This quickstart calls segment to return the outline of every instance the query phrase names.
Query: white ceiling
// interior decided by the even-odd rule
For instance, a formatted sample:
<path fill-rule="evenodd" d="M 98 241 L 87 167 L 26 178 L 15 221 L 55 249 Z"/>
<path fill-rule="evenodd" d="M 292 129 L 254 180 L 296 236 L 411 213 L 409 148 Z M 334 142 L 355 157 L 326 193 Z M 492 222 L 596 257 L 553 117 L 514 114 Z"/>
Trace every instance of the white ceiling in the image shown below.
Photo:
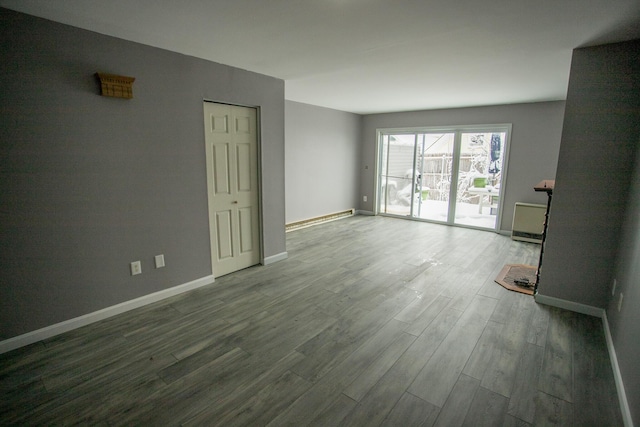
<path fill-rule="evenodd" d="M 565 99 L 572 49 L 582 46 L 640 38 L 640 0 L 174 0 L 0 0 L 0 6 L 105 34 L 285 79 L 286 99 L 357 113 L 367 113 L 502 104 Z"/>

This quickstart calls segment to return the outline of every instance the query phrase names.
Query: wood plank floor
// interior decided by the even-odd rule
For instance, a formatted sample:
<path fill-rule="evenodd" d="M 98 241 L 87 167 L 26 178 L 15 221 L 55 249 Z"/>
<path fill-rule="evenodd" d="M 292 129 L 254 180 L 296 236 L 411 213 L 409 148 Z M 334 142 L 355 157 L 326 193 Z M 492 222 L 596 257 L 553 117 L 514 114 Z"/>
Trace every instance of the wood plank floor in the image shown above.
<path fill-rule="evenodd" d="M 288 233 L 287 240 L 289 259 L 266 267 L 258 266 L 217 279 L 214 284 L 88 326 L 0 356 L 0 425 L 84 424 L 105 425 L 433 426 L 623 425 L 601 320 L 536 304 L 531 296 L 507 291 L 493 281 L 505 263 L 536 264 L 539 246 L 488 232 L 380 217 L 358 216 Z"/>

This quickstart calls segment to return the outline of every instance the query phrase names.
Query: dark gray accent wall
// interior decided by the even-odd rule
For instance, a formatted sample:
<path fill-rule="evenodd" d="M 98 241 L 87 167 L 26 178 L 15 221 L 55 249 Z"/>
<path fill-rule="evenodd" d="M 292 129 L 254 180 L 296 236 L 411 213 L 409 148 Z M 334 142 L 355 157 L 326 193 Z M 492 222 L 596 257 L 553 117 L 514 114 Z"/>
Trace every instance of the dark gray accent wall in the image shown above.
<path fill-rule="evenodd" d="M 285 167 L 286 219 L 287 223 L 313 218 L 358 207 L 360 140 L 360 130 L 362 118 L 360 115 L 291 101 L 285 101 Z"/>
<path fill-rule="evenodd" d="M 575 50 L 573 55 L 556 183 L 550 215 L 547 241 L 538 291 L 543 295 L 606 309 L 609 303 L 616 258 L 621 236 L 620 232 L 629 193 L 640 132 L 640 71 L 640 42 L 629 42 Z"/>
<path fill-rule="evenodd" d="M 211 275 L 203 120 L 203 99 L 257 107 L 260 113 L 263 237 L 264 257 L 285 253 L 284 144 L 284 82 L 274 78 L 94 33 L 0 8 L 0 309 L 0 341 L 148 294 Z M 96 71 L 136 77 L 131 101 L 99 96 Z M 129 262 L 141 260 L 143 275 L 130 277 Z M 165 254 L 166 268 L 154 269 L 152 261 L 157 254 Z"/>
<path fill-rule="evenodd" d="M 500 230 L 511 230 L 514 207 L 516 202 L 538 203 L 546 204 L 546 196 L 534 192 L 533 186 L 543 179 L 551 179 L 555 178 L 564 109 L 564 101 L 466 108 L 366 115 L 363 120 L 362 153 L 360 168 L 361 184 L 361 195 L 367 195 L 369 202 L 360 202 L 360 210 L 374 211 L 373 198 L 375 191 L 375 170 L 376 130 L 382 128 L 448 126 L 512 123 L 511 141 L 509 153 L 506 185 L 504 189 L 504 208 L 500 226 Z"/>

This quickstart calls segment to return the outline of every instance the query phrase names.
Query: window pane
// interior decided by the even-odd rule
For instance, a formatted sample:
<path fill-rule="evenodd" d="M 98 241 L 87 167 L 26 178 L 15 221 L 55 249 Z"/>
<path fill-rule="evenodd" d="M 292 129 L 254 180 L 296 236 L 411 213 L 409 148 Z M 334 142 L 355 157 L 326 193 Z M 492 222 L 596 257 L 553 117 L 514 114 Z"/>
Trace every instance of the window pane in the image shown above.
<path fill-rule="evenodd" d="M 398 215 L 410 215 L 411 209 L 411 205 L 412 189 L 411 185 L 413 177 L 413 161 L 415 142 L 415 136 L 412 134 L 399 134 L 395 135 L 384 135 L 381 161 L 380 194 L 380 212 Z"/>
<path fill-rule="evenodd" d="M 414 210 L 415 216 L 434 221 L 447 222 L 449 209 L 449 197 L 452 174 L 452 164 L 455 133 L 424 133 L 418 135 L 418 159 L 417 163 L 420 173 L 419 188 L 418 192 L 420 203 L 418 208 Z"/>
<path fill-rule="evenodd" d="M 461 134 L 461 144 L 458 174 L 457 192 L 455 214 L 455 223 L 494 229 L 496 224 L 500 194 L 502 153 L 503 143 L 506 136 L 506 132 L 466 132 Z"/>

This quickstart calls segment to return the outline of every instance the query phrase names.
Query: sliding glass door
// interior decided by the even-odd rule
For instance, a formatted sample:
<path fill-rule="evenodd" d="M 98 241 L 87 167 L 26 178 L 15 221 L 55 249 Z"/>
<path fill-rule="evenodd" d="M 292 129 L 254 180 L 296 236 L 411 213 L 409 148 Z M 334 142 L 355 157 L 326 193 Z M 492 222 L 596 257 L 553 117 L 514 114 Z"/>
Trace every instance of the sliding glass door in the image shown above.
<path fill-rule="evenodd" d="M 454 222 L 458 224 L 495 229 L 502 184 L 502 147 L 506 137 L 506 131 L 496 132 L 461 132 L 460 137 L 460 155 L 458 160 L 457 177 L 457 190 Z"/>
<path fill-rule="evenodd" d="M 508 125 L 437 130 L 423 129 L 399 130 L 383 130 L 379 132 L 379 147 L 377 213 L 487 229 L 496 229 L 500 212 L 501 190 L 503 186 L 503 163 L 509 129 Z"/>
<path fill-rule="evenodd" d="M 419 218 L 446 223 L 450 214 L 449 203 L 453 170 L 451 161 L 454 152 L 455 134 L 450 132 L 446 133 L 417 133 L 416 168 L 419 172 L 420 196 L 417 200 L 418 206 L 414 216 Z"/>

